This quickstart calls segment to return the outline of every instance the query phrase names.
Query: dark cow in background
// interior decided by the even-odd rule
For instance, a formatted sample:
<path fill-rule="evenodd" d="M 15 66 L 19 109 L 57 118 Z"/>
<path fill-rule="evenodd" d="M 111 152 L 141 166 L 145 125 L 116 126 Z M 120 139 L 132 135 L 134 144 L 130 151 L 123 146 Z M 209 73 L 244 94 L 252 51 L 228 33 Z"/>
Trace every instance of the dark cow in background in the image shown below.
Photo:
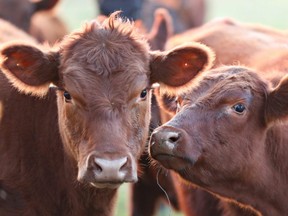
<path fill-rule="evenodd" d="M 31 22 L 31 27 L 29 33 L 34 37 L 40 42 L 47 42 L 52 45 L 56 43 L 61 40 L 64 36 L 68 34 L 69 31 L 67 26 L 65 22 L 56 14 L 56 12 L 49 10 L 51 11 L 46 12 L 48 11 L 37 12 L 37 13 L 33 15 Z"/>
<path fill-rule="evenodd" d="M 151 14 L 158 8 L 164 8 L 169 11 L 172 17 L 172 22 L 174 29 L 174 33 L 179 33 L 187 30 L 188 29 L 203 25 L 206 13 L 206 0 L 143 0 L 141 15 L 141 19 L 143 20 L 144 25 L 147 29 L 151 28 L 153 21 Z"/>
<path fill-rule="evenodd" d="M 181 175 L 181 177 L 211 192 L 246 205 L 250 205 L 264 216 L 272 215 L 277 216 L 288 214 L 287 199 L 287 172 L 288 165 L 287 156 L 288 152 L 287 123 L 287 85 L 288 81 L 286 75 L 281 79 L 276 87 L 271 87 L 270 79 L 276 72 L 271 70 L 271 74 L 260 71 L 255 72 L 248 68 L 236 66 L 218 68 L 201 74 L 195 79 L 193 87 L 182 93 L 183 99 L 180 103 L 177 114 L 169 122 L 155 130 L 150 141 L 150 155 L 168 169 L 172 169 Z"/>
<path fill-rule="evenodd" d="M 21 29 L 35 37 L 39 42 L 49 42 L 51 45 L 60 39 L 69 32 L 68 31 L 64 23 L 53 11 L 59 2 L 59 0 L 22 0 L 0 0 L 0 18 L 6 20 Z"/>
<path fill-rule="evenodd" d="M 1 0 L 0 3 L 0 18 L 8 21 L 12 23 L 19 28 L 27 32 L 29 32 L 31 21 L 33 14 L 39 11 L 52 9 L 58 2 L 58 0 L 42 0 L 38 1 L 22 0 Z"/>
<path fill-rule="evenodd" d="M 3 44 L 1 50 L 0 101 L 1 112 L 0 121 L 0 215 L 112 215 L 117 189 L 123 182 L 137 182 L 137 161 L 144 149 L 147 138 L 150 118 L 150 107 L 151 85 L 156 82 L 168 89 L 179 89 L 193 78 L 193 74 L 205 69 L 209 64 L 210 60 L 206 53 L 207 48 L 198 44 L 189 44 L 164 52 L 150 52 L 145 38 L 135 30 L 133 24 L 115 18 L 115 13 L 101 25 L 94 22 L 87 24 L 84 28 L 69 35 L 57 47 L 48 49 L 28 42 Z M 49 88 L 52 83 L 55 87 Z"/>

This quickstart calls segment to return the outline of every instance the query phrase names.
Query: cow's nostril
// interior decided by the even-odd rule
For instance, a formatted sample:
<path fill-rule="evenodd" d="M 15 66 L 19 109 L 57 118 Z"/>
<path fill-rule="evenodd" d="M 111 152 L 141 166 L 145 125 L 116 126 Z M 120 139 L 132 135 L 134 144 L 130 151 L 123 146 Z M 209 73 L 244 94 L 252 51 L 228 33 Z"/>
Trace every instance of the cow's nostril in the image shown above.
<path fill-rule="evenodd" d="M 173 136 L 171 137 L 170 138 L 169 136 L 168 141 L 173 142 L 177 142 L 177 141 L 179 138 L 179 136 Z"/>
<path fill-rule="evenodd" d="M 92 170 L 100 173 L 100 171 L 101 173 L 103 169 L 99 163 L 97 163 L 96 158 L 95 159 L 94 155 L 93 155 L 89 157 L 88 160 L 88 164 L 87 168 L 88 170 Z"/>
<path fill-rule="evenodd" d="M 120 169 L 118 170 L 122 171 L 125 170 L 128 163 L 128 159 L 126 156 L 126 159 L 122 161 L 122 164 L 120 164 Z"/>
<path fill-rule="evenodd" d="M 102 172 L 102 167 L 97 164 L 95 160 L 94 163 L 94 170 L 98 172 Z"/>

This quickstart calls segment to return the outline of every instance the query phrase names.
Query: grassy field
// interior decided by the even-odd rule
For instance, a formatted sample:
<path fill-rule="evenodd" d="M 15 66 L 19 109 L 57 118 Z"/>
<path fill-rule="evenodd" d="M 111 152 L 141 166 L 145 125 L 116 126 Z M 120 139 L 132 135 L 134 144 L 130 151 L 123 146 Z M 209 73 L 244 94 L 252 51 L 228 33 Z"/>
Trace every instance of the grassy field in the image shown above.
<path fill-rule="evenodd" d="M 288 12 L 287 14 L 288 6 L 288 0 L 207 0 L 207 8 L 206 21 L 219 17 L 231 17 L 244 22 L 255 23 L 259 23 L 282 29 L 288 29 Z M 67 24 L 71 30 L 80 27 L 84 22 L 94 18 L 98 13 L 98 12 L 95 0 L 85 0 L 81 1 L 77 0 L 63 0 L 58 9 L 59 14 Z M 128 214 L 129 205 L 128 201 L 129 191 L 128 185 L 123 185 L 120 189 L 117 207 L 115 215 L 118 216 L 127 216 Z M 166 207 L 159 212 L 157 216 L 178 216 L 182 215 L 174 212 L 170 212 L 170 208 Z"/>

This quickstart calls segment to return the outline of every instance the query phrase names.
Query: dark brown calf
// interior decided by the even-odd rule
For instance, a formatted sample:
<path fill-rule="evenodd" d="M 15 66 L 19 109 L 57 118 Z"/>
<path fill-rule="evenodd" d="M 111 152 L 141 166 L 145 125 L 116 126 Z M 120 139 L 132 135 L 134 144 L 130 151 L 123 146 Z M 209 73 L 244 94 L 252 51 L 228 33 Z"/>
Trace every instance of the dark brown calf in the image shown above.
<path fill-rule="evenodd" d="M 195 78 L 193 87 L 181 95 L 183 99 L 180 103 L 178 112 L 169 122 L 155 130 L 150 141 L 150 150 L 151 156 L 167 168 L 175 171 L 183 178 L 211 192 L 250 206 L 259 211 L 264 216 L 272 215 L 277 216 L 288 214 L 287 199 L 287 173 L 288 163 L 286 157 L 288 153 L 287 142 L 287 86 L 288 80 L 286 75 L 275 88 L 271 88 L 268 82 L 260 76 L 261 72 L 256 73 L 247 68 L 235 66 L 229 66 L 205 72 Z"/>
<path fill-rule="evenodd" d="M 147 137 L 150 118 L 150 97 L 152 84 L 156 82 L 168 89 L 179 89 L 193 78 L 195 74 L 209 66 L 211 60 L 206 47 L 196 44 L 190 44 L 165 52 L 150 52 L 146 41 L 129 22 L 124 22 L 113 15 L 100 25 L 94 22 L 87 24 L 84 28 L 69 35 L 54 49 L 46 49 L 31 44 L 15 43 L 3 45 L 0 52 L 1 68 L 5 76 L 1 72 L 0 99 L 1 104 L 0 129 L 0 171 L 1 189 L 0 214 L 8 215 L 112 215 L 116 189 L 123 183 L 137 181 L 137 161 L 143 151 Z M 42 98 L 36 98 L 31 95 L 42 96 Z M 11 88 L 10 83 L 17 89 Z M 55 87 L 49 88 L 52 83 Z M 29 94 L 24 95 L 17 91 Z"/>

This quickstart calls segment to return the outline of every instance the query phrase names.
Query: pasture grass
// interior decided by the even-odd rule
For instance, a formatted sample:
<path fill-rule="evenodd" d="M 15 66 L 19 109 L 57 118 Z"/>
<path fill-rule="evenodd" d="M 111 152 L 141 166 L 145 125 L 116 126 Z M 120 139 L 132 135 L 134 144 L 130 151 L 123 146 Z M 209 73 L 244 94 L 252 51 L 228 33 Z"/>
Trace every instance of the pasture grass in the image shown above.
<path fill-rule="evenodd" d="M 207 8 L 206 21 L 219 17 L 231 17 L 244 22 L 255 23 L 259 23 L 281 29 L 288 29 L 288 16 L 287 12 L 288 8 L 288 0 L 207 0 Z M 81 27 L 80 26 L 84 23 L 94 18 L 98 13 L 98 9 L 95 0 L 85 0 L 81 1 L 77 0 L 63 0 L 59 6 L 58 13 L 67 24 L 70 30 Z M 118 197 L 117 208 L 114 216 L 127 216 L 129 207 L 128 197 L 130 193 L 128 184 L 124 184 L 120 189 Z M 175 212 L 170 212 L 168 207 L 164 207 L 156 216 L 179 216 L 183 215 Z"/>

